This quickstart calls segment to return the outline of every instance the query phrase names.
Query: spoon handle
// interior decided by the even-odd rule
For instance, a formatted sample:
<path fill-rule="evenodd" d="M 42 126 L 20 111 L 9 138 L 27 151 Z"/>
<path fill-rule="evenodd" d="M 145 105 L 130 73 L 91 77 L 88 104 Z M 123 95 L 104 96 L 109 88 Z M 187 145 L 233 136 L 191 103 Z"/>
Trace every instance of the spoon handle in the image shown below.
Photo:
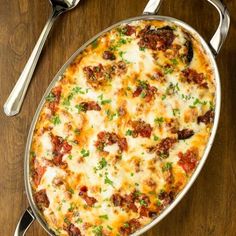
<path fill-rule="evenodd" d="M 54 10 L 53 11 L 46 24 L 37 42 L 27 63 L 18 80 L 8 98 L 4 105 L 4 111 L 7 116 L 13 116 L 19 113 L 21 107 L 28 87 L 39 58 L 48 35 L 57 16 L 58 16 L 58 12 Z"/>

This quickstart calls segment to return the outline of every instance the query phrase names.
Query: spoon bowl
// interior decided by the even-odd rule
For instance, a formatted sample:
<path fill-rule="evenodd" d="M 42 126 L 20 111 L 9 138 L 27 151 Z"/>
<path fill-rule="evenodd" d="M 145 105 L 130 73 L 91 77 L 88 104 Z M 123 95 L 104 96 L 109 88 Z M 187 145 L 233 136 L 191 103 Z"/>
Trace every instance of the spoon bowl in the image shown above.
<path fill-rule="evenodd" d="M 70 10 L 77 6 L 77 4 L 81 1 L 79 0 L 49 0 L 54 10 L 59 11 L 59 12 L 62 11 L 62 12 Z"/>

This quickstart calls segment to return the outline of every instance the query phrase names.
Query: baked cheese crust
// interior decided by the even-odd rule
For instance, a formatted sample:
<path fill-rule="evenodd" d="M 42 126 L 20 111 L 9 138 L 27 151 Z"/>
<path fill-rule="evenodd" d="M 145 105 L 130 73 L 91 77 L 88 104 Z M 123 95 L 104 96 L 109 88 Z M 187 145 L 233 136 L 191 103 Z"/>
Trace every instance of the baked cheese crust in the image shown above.
<path fill-rule="evenodd" d="M 215 82 L 212 66 L 197 37 L 175 24 L 156 20 L 148 21 L 143 20 L 121 25 L 102 35 L 77 56 L 57 82 L 46 99 L 35 127 L 31 150 L 31 184 L 35 201 L 49 227 L 56 235 L 83 236 L 108 236 L 129 235 L 151 222 L 172 202 L 188 182 L 202 157 L 210 135 L 214 117 L 215 93 Z"/>

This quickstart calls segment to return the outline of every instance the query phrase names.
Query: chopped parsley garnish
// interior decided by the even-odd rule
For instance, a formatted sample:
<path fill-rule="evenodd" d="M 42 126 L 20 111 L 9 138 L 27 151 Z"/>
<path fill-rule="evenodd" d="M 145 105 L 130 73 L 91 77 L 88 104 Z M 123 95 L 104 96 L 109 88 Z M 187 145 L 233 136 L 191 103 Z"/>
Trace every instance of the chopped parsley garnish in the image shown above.
<path fill-rule="evenodd" d="M 112 121 L 116 115 L 117 116 L 119 115 L 116 113 L 112 113 L 109 109 L 105 111 L 109 120 Z"/>
<path fill-rule="evenodd" d="M 69 209 L 68 207 L 68 211 L 72 212 L 75 208 L 75 205 L 71 203 Z"/>
<path fill-rule="evenodd" d="M 134 173 L 129 174 L 133 177 L 134 175 Z"/>
<path fill-rule="evenodd" d="M 140 52 L 141 51 L 145 51 L 146 48 L 144 47 L 139 47 Z"/>
<path fill-rule="evenodd" d="M 68 155 L 68 157 L 71 161 L 73 157 L 70 153 L 70 155 Z"/>
<path fill-rule="evenodd" d="M 81 104 L 77 105 L 75 107 L 78 111 L 79 114 L 81 111 L 86 111 L 85 107 Z"/>
<path fill-rule="evenodd" d="M 81 155 L 84 157 L 88 157 L 90 153 L 89 150 L 82 149 L 81 151 Z"/>
<path fill-rule="evenodd" d="M 85 92 L 81 90 L 83 89 L 80 87 L 75 87 L 71 90 L 76 94 L 80 93 L 81 94 L 85 94 Z M 87 89 L 86 88 L 86 90 L 87 90 Z"/>
<path fill-rule="evenodd" d="M 181 95 L 183 100 L 187 101 L 191 99 L 193 97 L 189 94 L 190 95 L 185 95 L 183 94 Z"/>
<path fill-rule="evenodd" d="M 101 105 L 103 105 L 111 103 L 113 101 L 110 99 L 104 99 L 103 94 L 102 94 L 98 96 L 98 99 L 102 100 L 100 101 Z"/>
<path fill-rule="evenodd" d="M 77 218 L 79 219 L 75 220 L 76 223 L 82 223 L 83 222 L 81 218 Z"/>
<path fill-rule="evenodd" d="M 97 97 L 101 100 L 103 100 L 103 94 L 101 94 Z"/>
<path fill-rule="evenodd" d="M 172 163 L 171 162 L 167 162 L 163 165 L 162 169 L 163 173 L 165 171 L 167 171 L 171 169 L 172 169 Z"/>
<path fill-rule="evenodd" d="M 126 29 L 124 28 L 117 28 L 117 32 L 118 32 L 120 36 L 124 36 L 126 32 Z"/>
<path fill-rule="evenodd" d="M 124 58 L 124 54 L 127 53 L 123 51 L 119 51 L 119 53 L 118 53 L 122 60 L 123 61 L 127 64 L 130 64 L 130 62 Z"/>
<path fill-rule="evenodd" d="M 127 40 L 123 38 L 120 38 L 118 42 L 119 45 L 126 44 L 127 42 Z"/>
<path fill-rule="evenodd" d="M 70 222 L 68 218 L 66 217 L 65 216 L 64 221 L 66 224 L 70 224 Z"/>
<path fill-rule="evenodd" d="M 125 223 L 122 225 L 126 228 L 129 228 L 130 227 L 129 223 Z"/>
<path fill-rule="evenodd" d="M 98 40 L 97 39 L 93 41 L 92 44 L 92 48 L 94 49 L 98 47 Z"/>
<path fill-rule="evenodd" d="M 159 139 L 159 137 L 155 135 L 153 137 L 154 141 L 158 141 Z"/>
<path fill-rule="evenodd" d="M 98 166 L 94 168 L 95 172 L 102 169 L 107 166 L 107 160 L 106 162 L 105 158 L 101 158 L 103 159 L 100 161 L 99 160 Z"/>
<path fill-rule="evenodd" d="M 64 99 L 63 104 L 65 106 L 70 106 L 70 102 L 72 99 L 74 95 L 72 92 L 71 95 L 70 93 L 66 99 Z"/>
<path fill-rule="evenodd" d="M 49 93 L 47 97 L 46 96 L 46 101 L 47 101 L 51 102 L 55 100 L 55 95 L 53 93 Z"/>
<path fill-rule="evenodd" d="M 172 64 L 174 65 L 178 65 L 178 60 L 174 58 L 175 59 L 171 59 Z"/>
<path fill-rule="evenodd" d="M 147 204 L 145 200 L 141 199 L 139 203 L 140 203 L 141 206 L 147 206 Z"/>
<path fill-rule="evenodd" d="M 74 95 L 79 93 L 80 94 L 85 94 L 85 92 L 81 90 L 83 89 L 80 87 L 74 87 L 72 90 L 72 91 L 64 100 L 62 104 L 65 106 L 70 106 L 70 103 L 74 96 Z M 88 91 L 88 89 L 86 89 L 86 94 Z"/>
<path fill-rule="evenodd" d="M 104 183 L 107 184 L 108 184 L 114 187 L 113 185 L 113 181 L 108 178 L 108 174 L 107 171 L 105 174 L 105 178 Z"/>
<path fill-rule="evenodd" d="M 108 220 L 108 218 L 109 220 L 108 215 L 100 215 L 99 218 L 102 219 Z"/>
<path fill-rule="evenodd" d="M 215 106 L 211 100 L 209 103 L 211 111 L 212 110 L 216 109 L 215 108 Z"/>
<path fill-rule="evenodd" d="M 175 84 L 171 83 L 170 83 L 166 90 L 166 94 L 169 95 L 178 93 L 180 90 L 178 83 Z"/>
<path fill-rule="evenodd" d="M 117 41 L 113 40 L 111 40 L 111 46 L 108 48 L 113 51 L 119 50 L 117 49 L 121 47 L 121 46 L 131 42 L 133 40 L 131 39 L 121 37 L 125 35 L 121 34 L 120 33 L 121 38 Z"/>
<path fill-rule="evenodd" d="M 173 114 L 174 116 L 179 115 L 180 115 L 180 110 L 178 109 L 172 109 Z"/>
<path fill-rule="evenodd" d="M 138 80 L 139 86 L 143 89 L 147 89 L 148 87 L 148 82 L 146 81 Z"/>
<path fill-rule="evenodd" d="M 107 227 L 109 230 L 113 230 L 113 228 L 111 226 L 107 225 Z"/>
<path fill-rule="evenodd" d="M 207 103 L 207 101 L 201 101 L 197 98 L 196 98 L 192 105 L 188 106 L 191 108 L 196 108 L 197 105 L 206 105 Z"/>
<path fill-rule="evenodd" d="M 162 204 L 160 200 L 157 200 L 156 204 L 157 202 L 157 206 L 161 206 Z"/>
<path fill-rule="evenodd" d="M 158 117 L 154 119 L 154 122 L 160 126 L 161 126 L 164 121 L 164 118 L 162 117 Z"/>
<path fill-rule="evenodd" d="M 168 67 L 164 68 L 164 73 L 165 75 L 173 73 L 173 71 L 174 71 L 172 67 Z"/>
<path fill-rule="evenodd" d="M 147 94 L 145 93 L 147 92 L 142 91 L 140 95 L 142 97 L 140 98 L 145 98 Z"/>
<path fill-rule="evenodd" d="M 119 54 L 119 55 L 123 60 L 123 55 L 126 53 L 124 51 L 120 51 Z"/>
<path fill-rule="evenodd" d="M 78 129 L 75 129 L 74 133 L 77 135 L 78 135 L 82 132 Z"/>
<path fill-rule="evenodd" d="M 34 151 L 30 151 L 30 155 L 33 157 L 37 156 L 36 155 Z"/>
<path fill-rule="evenodd" d="M 107 100 L 102 100 L 101 103 L 101 105 L 103 105 L 111 103 L 113 101 L 110 99 L 105 99 Z"/>
<path fill-rule="evenodd" d="M 135 190 L 134 195 L 136 197 L 137 197 L 141 196 L 142 193 L 138 190 Z"/>
<path fill-rule="evenodd" d="M 133 131 L 129 129 L 127 130 L 125 135 L 128 136 L 132 136 L 133 132 Z"/>
<path fill-rule="evenodd" d="M 52 116 L 51 122 L 55 125 L 61 124 L 61 120 L 60 120 L 59 116 L 54 116 L 53 118 Z"/>
<path fill-rule="evenodd" d="M 74 194 L 74 190 L 71 188 L 69 188 L 68 191 L 72 194 Z"/>
<path fill-rule="evenodd" d="M 165 100 L 166 99 L 166 95 L 164 93 L 162 96 L 162 100 Z"/>
<path fill-rule="evenodd" d="M 103 227 L 104 226 L 99 225 L 101 226 L 94 226 L 92 232 L 93 232 L 95 236 L 103 236 L 103 231 L 102 233 Z"/>

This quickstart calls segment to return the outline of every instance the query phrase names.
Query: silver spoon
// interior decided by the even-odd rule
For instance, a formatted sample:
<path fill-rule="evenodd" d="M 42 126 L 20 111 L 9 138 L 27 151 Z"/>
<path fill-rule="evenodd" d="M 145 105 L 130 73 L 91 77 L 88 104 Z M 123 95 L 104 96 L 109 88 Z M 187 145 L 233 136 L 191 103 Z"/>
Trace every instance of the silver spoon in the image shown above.
<path fill-rule="evenodd" d="M 48 35 L 53 24 L 59 15 L 64 12 L 68 11 L 75 7 L 81 0 L 49 0 L 51 4 L 52 8 L 52 13 L 47 22 L 41 34 L 25 67 L 22 73 L 12 91 L 4 105 L 4 111 L 7 116 L 13 116 L 19 113 L 24 98 L 29 84 L 36 66 L 42 50 Z"/>

